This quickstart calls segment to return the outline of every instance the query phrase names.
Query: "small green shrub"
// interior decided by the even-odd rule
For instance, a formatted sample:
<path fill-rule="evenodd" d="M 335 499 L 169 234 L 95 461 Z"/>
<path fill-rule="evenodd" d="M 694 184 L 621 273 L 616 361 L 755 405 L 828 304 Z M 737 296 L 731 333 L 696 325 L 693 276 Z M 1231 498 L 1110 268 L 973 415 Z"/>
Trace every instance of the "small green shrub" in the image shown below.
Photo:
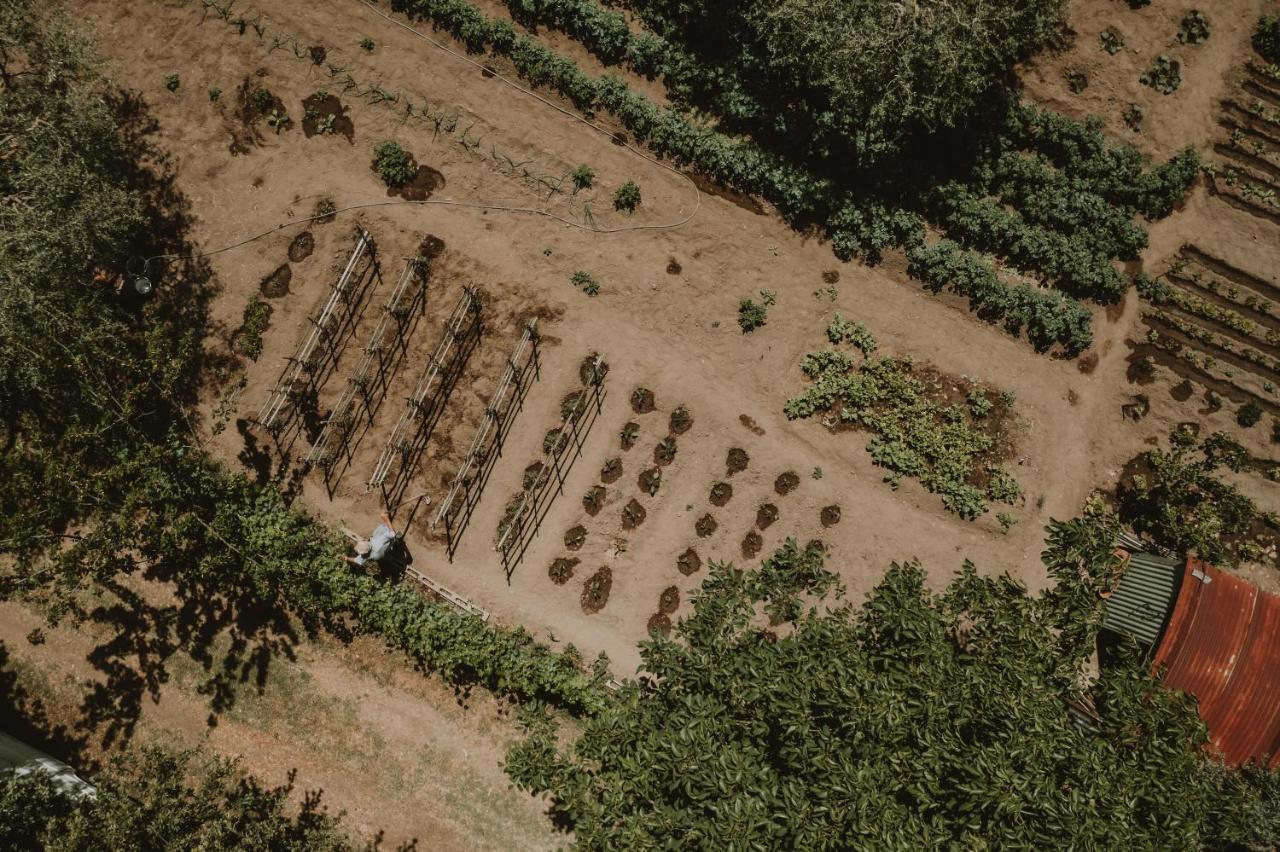
<path fill-rule="evenodd" d="M 1198 10 L 1193 9 L 1183 17 L 1177 36 L 1179 42 L 1186 44 L 1201 44 L 1209 38 L 1210 32 L 1210 25 L 1205 15 Z"/>
<path fill-rule="evenodd" d="M 639 186 L 633 181 L 629 180 L 615 191 L 614 198 L 614 206 L 616 210 L 633 213 L 641 202 L 641 192 Z"/>
<path fill-rule="evenodd" d="M 1122 114 L 1122 118 L 1126 125 L 1136 133 L 1141 133 L 1144 116 L 1144 112 L 1137 103 L 1131 103 Z"/>
<path fill-rule="evenodd" d="M 1238 409 L 1236 419 L 1238 424 L 1243 427 L 1250 428 L 1259 422 L 1263 414 L 1263 410 L 1260 404 L 1254 400 L 1250 400 Z"/>
<path fill-rule="evenodd" d="M 1262 17 L 1258 22 L 1252 38 L 1252 44 L 1255 50 L 1269 63 L 1280 64 L 1280 14 Z"/>
<path fill-rule="evenodd" d="M 165 77 L 165 87 L 171 92 L 176 92 L 180 86 L 180 79 L 179 75 L 175 73 L 171 73 Z"/>
<path fill-rule="evenodd" d="M 1113 28 L 1109 28 L 1100 33 L 1100 38 L 1101 48 L 1111 55 L 1117 54 L 1125 45 L 1125 40 L 1122 34 L 1117 30 Z"/>
<path fill-rule="evenodd" d="M 220 100 L 222 92 L 223 91 L 217 86 L 209 88 L 208 93 L 209 100 L 212 102 L 216 102 Z"/>
<path fill-rule="evenodd" d="M 286 112 L 282 112 L 278 110 L 272 110 L 267 119 L 268 125 L 278 133 L 290 125 L 292 120 Z"/>
<path fill-rule="evenodd" d="M 254 90 L 251 96 L 252 103 L 260 112 L 264 112 L 271 108 L 274 101 L 274 96 L 268 89 L 260 86 Z"/>
<path fill-rule="evenodd" d="M 570 280 L 573 285 L 581 290 L 589 296 L 594 296 L 598 294 L 599 290 L 599 284 L 593 276 L 583 270 L 578 270 L 573 273 Z"/>
<path fill-rule="evenodd" d="M 255 293 L 244 308 L 241 327 L 239 331 L 239 345 L 241 350 L 246 356 L 255 361 L 261 354 L 263 346 L 263 333 L 269 325 L 273 307 L 262 299 Z"/>
<path fill-rule="evenodd" d="M 767 308 L 763 305 L 757 303 L 750 299 L 744 299 L 740 301 L 738 313 L 738 322 L 744 334 L 751 332 L 766 324 L 767 314 Z"/>
<path fill-rule="evenodd" d="M 396 142 L 391 140 L 384 140 L 374 147 L 374 168 L 386 185 L 390 187 L 400 187 L 409 182 L 414 176 L 414 169 L 411 155 Z"/>
<path fill-rule="evenodd" d="M 1079 94 L 1087 88 L 1089 83 L 1087 75 L 1082 71 L 1078 69 L 1069 69 L 1064 72 L 1064 77 L 1071 92 L 1075 94 Z"/>
<path fill-rule="evenodd" d="M 576 192 L 593 187 L 595 176 L 595 172 L 591 167 L 585 164 L 581 164 L 575 168 L 571 174 L 571 178 Z"/>
<path fill-rule="evenodd" d="M 1181 81 L 1179 62 L 1165 55 L 1159 55 L 1156 60 L 1154 65 L 1140 76 L 1140 82 L 1165 95 L 1171 94 L 1179 88 Z"/>
<path fill-rule="evenodd" d="M 360 47 L 367 52 L 372 52 L 375 48 L 375 43 L 373 39 L 367 36 L 361 39 L 359 43 Z"/>

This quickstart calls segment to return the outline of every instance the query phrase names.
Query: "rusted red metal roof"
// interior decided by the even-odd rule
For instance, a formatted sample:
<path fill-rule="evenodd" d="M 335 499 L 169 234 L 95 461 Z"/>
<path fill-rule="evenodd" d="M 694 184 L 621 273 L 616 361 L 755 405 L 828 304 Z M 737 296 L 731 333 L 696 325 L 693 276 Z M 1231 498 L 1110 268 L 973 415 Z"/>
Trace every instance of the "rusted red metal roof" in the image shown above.
<path fill-rule="evenodd" d="M 1195 696 L 1213 745 L 1227 762 L 1234 765 L 1256 760 L 1272 767 L 1280 766 L 1280 598 L 1199 560 L 1189 559 L 1170 619 L 1154 655 L 1154 667 L 1165 669 L 1164 684 Z"/>

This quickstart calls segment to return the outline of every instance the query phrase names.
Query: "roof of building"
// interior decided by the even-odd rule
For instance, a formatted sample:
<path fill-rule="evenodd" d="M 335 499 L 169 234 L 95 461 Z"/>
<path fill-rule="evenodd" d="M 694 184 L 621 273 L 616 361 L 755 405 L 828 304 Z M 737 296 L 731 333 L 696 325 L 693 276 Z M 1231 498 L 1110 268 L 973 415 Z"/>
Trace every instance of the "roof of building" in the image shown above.
<path fill-rule="evenodd" d="M 1182 572 L 1178 562 L 1148 553 L 1133 553 L 1118 585 L 1105 603 L 1102 626 L 1114 632 L 1131 635 L 1146 646 L 1154 646 L 1173 607 Z"/>
<path fill-rule="evenodd" d="M 1156 668 L 1164 668 L 1164 684 L 1195 696 L 1213 744 L 1229 764 L 1241 764 L 1255 759 L 1272 767 L 1280 766 L 1280 598 L 1197 559 L 1189 559 L 1184 567 L 1181 588 L 1152 660 Z"/>

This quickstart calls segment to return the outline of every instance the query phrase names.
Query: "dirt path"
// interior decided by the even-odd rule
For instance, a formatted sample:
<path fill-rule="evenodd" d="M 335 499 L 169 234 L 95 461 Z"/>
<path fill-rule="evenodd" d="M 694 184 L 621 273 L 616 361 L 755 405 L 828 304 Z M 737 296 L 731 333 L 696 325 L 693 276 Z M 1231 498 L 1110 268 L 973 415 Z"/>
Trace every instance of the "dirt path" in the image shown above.
<path fill-rule="evenodd" d="M 233 707 L 210 728 L 208 698 L 195 692 L 203 672 L 191 659 L 174 657 L 158 702 L 144 701 L 135 736 L 137 742 L 179 747 L 203 745 L 217 753 L 241 758 L 245 769 L 266 784 L 284 784 L 291 769 L 297 771 L 295 796 L 319 789 L 329 810 L 345 810 L 344 826 L 367 839 L 382 831 L 387 849 L 416 838 L 420 849 L 461 850 L 547 849 L 564 841 L 553 834 L 536 801 L 510 788 L 501 768 L 502 755 L 515 730 L 509 715 L 483 690 L 460 702 L 452 691 L 419 673 L 372 641 L 360 640 L 346 648 L 327 641 L 300 645 L 297 660 L 275 659 L 262 692 L 250 685 L 240 687 Z M 8 650 L 21 686 L 52 709 L 52 722 L 77 729 L 82 700 L 100 676 L 86 660 L 96 638 L 72 629 L 45 630 L 46 641 L 33 647 L 24 637 L 41 622 L 35 614 L 15 604 L 0 604 L 0 640 Z M 88 756 L 98 759 L 104 753 L 93 731 L 88 733 Z"/>

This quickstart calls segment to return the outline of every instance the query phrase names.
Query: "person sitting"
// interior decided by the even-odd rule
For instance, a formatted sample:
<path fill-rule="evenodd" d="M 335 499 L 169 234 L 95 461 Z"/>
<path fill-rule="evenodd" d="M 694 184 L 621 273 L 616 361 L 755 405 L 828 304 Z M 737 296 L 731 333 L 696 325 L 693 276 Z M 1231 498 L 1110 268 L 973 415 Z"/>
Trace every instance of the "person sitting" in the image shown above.
<path fill-rule="evenodd" d="M 381 516 L 382 522 L 375 529 L 369 539 L 360 539 L 355 545 L 355 555 L 344 557 L 350 562 L 361 567 L 370 561 L 377 562 L 386 556 L 396 541 L 400 538 L 400 534 L 396 531 L 389 517 L 384 512 Z"/>

